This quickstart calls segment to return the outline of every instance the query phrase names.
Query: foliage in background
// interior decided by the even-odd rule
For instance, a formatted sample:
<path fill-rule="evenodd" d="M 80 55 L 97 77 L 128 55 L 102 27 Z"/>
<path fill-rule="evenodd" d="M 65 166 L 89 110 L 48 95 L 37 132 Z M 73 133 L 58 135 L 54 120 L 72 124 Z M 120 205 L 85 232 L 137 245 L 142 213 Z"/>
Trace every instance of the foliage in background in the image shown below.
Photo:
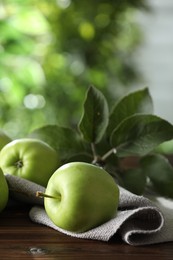
<path fill-rule="evenodd" d="M 0 126 L 4 129 L 13 137 L 24 136 L 29 130 L 47 123 L 52 124 L 56 122 L 62 125 L 73 125 L 77 122 L 80 109 L 82 105 L 82 98 L 88 86 L 92 84 L 101 89 L 109 101 L 109 107 L 112 103 L 112 100 L 119 98 L 130 85 L 138 79 L 138 72 L 132 62 L 131 58 L 140 42 L 141 36 L 137 26 L 134 21 L 134 12 L 140 8 L 145 8 L 143 0 L 127 0 L 121 1 L 107 0 L 95 1 L 93 6 L 93 0 L 84 1 L 74 0 L 24 0 L 7 0 L 0 3 L 0 101 Z"/>

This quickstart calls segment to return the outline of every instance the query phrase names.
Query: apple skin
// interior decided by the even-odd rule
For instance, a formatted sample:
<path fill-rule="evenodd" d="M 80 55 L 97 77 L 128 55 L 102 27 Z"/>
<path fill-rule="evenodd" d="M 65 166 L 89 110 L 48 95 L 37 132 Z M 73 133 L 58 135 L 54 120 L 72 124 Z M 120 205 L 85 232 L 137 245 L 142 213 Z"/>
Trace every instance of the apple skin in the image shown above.
<path fill-rule="evenodd" d="M 9 194 L 9 190 L 7 182 L 3 173 L 1 169 L 0 170 L 0 211 L 1 213 L 6 206 L 8 201 Z"/>
<path fill-rule="evenodd" d="M 55 225 L 63 229 L 74 232 L 84 232 L 102 224 L 115 216 L 117 211 L 119 199 L 119 189 L 113 178 L 103 169 L 88 163 L 80 162 L 72 162 L 64 165 L 55 171 L 49 180 L 45 193 L 55 198 L 44 198 L 44 204 L 47 214 Z"/>
<path fill-rule="evenodd" d="M 26 179 L 46 187 L 48 181 L 50 177 L 53 173 L 60 165 L 60 161 L 57 152 L 45 142 L 36 139 L 28 138 L 24 138 L 20 139 L 16 139 L 4 146 L 0 152 L 0 166 L 4 174 L 10 174 Z"/>
<path fill-rule="evenodd" d="M 1 130 L 0 131 L 0 150 L 8 143 L 12 141 L 12 139 Z"/>

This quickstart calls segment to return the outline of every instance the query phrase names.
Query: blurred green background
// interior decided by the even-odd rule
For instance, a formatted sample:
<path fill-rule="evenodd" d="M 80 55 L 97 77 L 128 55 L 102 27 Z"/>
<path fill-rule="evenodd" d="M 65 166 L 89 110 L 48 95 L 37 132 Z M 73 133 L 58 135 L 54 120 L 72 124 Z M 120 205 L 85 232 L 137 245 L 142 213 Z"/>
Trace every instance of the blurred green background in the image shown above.
<path fill-rule="evenodd" d="M 57 124 L 65 126 L 74 126 L 79 120 L 85 93 L 89 85 L 93 85 L 101 90 L 105 95 L 109 103 L 110 107 L 114 101 L 127 92 L 127 89 L 135 82 L 139 82 L 141 77 L 140 73 L 133 63 L 133 56 L 136 50 L 142 41 L 142 34 L 134 18 L 137 10 L 142 9 L 147 10 L 143 0 L 102 0 L 96 1 L 90 0 L 84 1 L 72 0 L 2 0 L 0 4 L 0 127 L 13 138 L 26 136 L 31 130 L 46 124 Z"/>

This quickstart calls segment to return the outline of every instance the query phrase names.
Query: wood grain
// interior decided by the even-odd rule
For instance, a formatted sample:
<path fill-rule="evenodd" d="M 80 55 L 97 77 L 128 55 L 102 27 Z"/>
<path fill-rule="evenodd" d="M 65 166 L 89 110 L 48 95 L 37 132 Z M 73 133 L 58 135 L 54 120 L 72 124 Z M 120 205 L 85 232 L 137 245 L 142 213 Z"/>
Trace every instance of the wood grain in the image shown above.
<path fill-rule="evenodd" d="M 135 260 L 156 260 L 167 259 L 165 260 L 173 259 L 173 243 L 167 243 L 158 245 L 134 247 L 126 244 L 119 239 L 121 238 L 114 238 L 109 242 L 105 242 L 79 239 L 70 237 L 53 230 L 51 228 L 31 222 L 28 215 L 30 207 L 18 204 L 16 205 L 12 205 L 5 209 L 0 215 L 0 260 L 7 259 L 59 259 L 57 260 L 66 259 L 80 259 L 84 260 L 95 259 L 102 259 Z"/>

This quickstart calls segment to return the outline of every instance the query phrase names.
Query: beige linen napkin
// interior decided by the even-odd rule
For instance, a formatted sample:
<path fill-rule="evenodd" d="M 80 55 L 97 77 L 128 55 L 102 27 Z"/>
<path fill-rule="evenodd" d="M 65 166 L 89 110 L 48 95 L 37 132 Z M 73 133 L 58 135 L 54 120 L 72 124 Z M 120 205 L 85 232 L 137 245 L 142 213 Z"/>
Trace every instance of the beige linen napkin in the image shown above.
<path fill-rule="evenodd" d="M 10 195 L 18 200 L 25 201 L 26 197 L 28 202 L 34 204 L 29 213 L 29 216 L 32 221 L 47 226 L 65 234 L 71 236 L 83 239 L 90 239 L 104 241 L 109 241 L 113 236 L 120 235 L 125 242 L 131 245 L 146 245 L 165 242 L 169 241 L 173 241 L 173 202 L 160 197 L 150 196 L 148 198 L 141 196 L 137 196 L 120 187 L 120 198 L 118 211 L 115 217 L 109 221 L 95 228 L 83 233 L 75 233 L 64 230 L 54 225 L 47 215 L 44 209 L 43 201 L 35 197 L 35 193 L 39 190 L 44 191 L 44 187 L 38 185 L 29 181 L 10 175 L 5 175 L 9 186 L 13 191 Z M 20 188 L 20 192 L 16 191 Z"/>

